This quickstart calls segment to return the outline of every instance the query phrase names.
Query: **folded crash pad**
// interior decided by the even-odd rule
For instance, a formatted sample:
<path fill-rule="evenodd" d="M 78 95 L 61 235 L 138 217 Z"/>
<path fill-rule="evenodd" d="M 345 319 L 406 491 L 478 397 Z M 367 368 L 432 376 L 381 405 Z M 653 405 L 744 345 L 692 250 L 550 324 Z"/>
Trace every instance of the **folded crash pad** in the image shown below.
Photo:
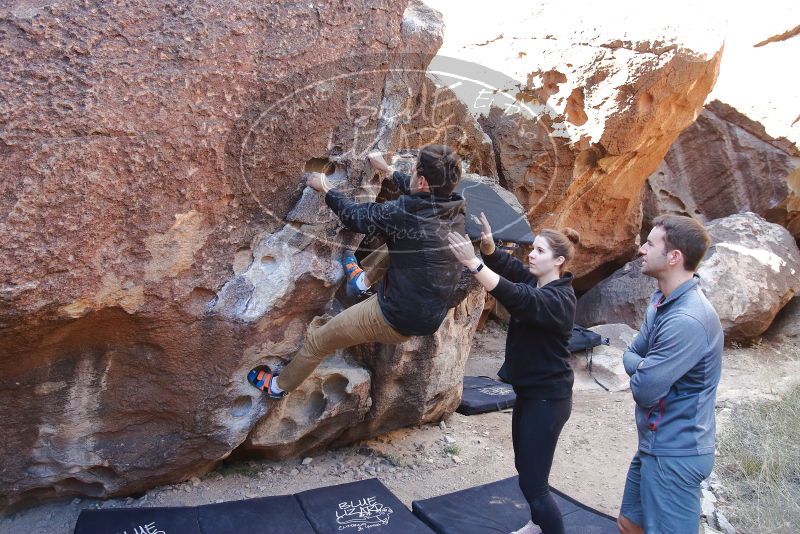
<path fill-rule="evenodd" d="M 463 380 L 463 390 L 461 402 L 456 412 L 466 415 L 471 415 L 506 409 L 514 406 L 516 396 L 511 385 L 483 376 L 465 376 Z"/>
<path fill-rule="evenodd" d="M 482 225 L 480 221 L 480 213 L 484 212 L 490 223 L 494 239 L 506 242 L 528 245 L 533 244 L 534 236 L 526 217 L 516 211 L 488 184 L 466 179 L 460 181 L 454 190 L 465 198 L 467 211 L 466 224 L 466 232 L 473 239 L 480 239 Z"/>

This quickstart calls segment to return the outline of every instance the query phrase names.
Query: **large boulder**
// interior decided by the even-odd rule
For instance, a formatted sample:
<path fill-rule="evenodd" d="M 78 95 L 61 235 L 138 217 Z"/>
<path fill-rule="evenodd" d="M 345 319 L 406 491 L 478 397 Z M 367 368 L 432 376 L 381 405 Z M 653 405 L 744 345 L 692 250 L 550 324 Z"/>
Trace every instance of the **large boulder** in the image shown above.
<path fill-rule="evenodd" d="M 578 289 L 589 287 L 633 256 L 641 224 L 641 187 L 649 175 L 656 170 L 674 139 L 695 120 L 717 77 L 723 37 L 691 6 L 677 7 L 659 18 L 632 3 L 609 17 L 605 5 L 583 6 L 565 16 L 563 3 L 552 1 L 524 4 L 500 1 L 476 18 L 466 5 L 437 1 L 432 4 L 442 9 L 449 28 L 441 54 L 450 54 L 475 63 L 474 73 L 481 73 L 484 65 L 505 73 L 512 81 L 506 86 L 485 88 L 471 103 L 485 132 L 493 139 L 501 185 L 515 193 L 527 211 L 533 228 L 570 226 L 581 232 L 582 240 L 573 268 Z M 492 11 L 503 20 L 501 25 L 491 26 Z"/>
<path fill-rule="evenodd" d="M 762 213 L 765 218 L 785 225 L 797 239 L 800 234 L 800 221 L 796 215 L 800 210 L 800 167 L 797 162 L 800 139 L 800 117 L 797 106 L 798 94 L 795 71 L 783 66 L 793 64 L 797 58 L 798 36 L 796 30 L 797 21 L 800 17 L 800 4 L 793 2 L 778 2 L 762 6 L 755 17 L 752 7 L 745 4 L 730 4 L 723 14 L 727 28 L 727 36 L 718 79 L 709 99 L 723 102 L 737 111 L 738 115 L 732 122 L 775 148 L 768 147 L 760 154 L 752 154 L 748 143 L 741 149 L 751 153 L 750 162 L 735 160 L 742 171 L 757 170 L 767 161 L 771 163 L 781 157 L 775 149 L 794 155 L 794 169 L 785 179 L 790 194 L 786 197 L 786 204 L 773 213 Z M 778 185 L 775 192 L 771 192 L 775 178 L 766 181 L 760 172 L 751 177 L 744 171 L 742 176 L 737 176 L 731 189 L 742 191 L 743 185 L 751 180 L 762 185 L 768 191 L 760 193 L 760 197 L 783 196 L 783 186 Z M 785 162 L 773 171 L 781 179 L 785 174 Z M 749 210 L 761 213 L 756 205 Z M 712 155 L 718 155 L 718 151 L 712 150 Z M 722 193 L 729 199 L 731 193 Z M 765 82 L 770 86 L 764 91 Z M 729 114 L 722 114 L 727 121 Z M 746 117 L 745 122 L 737 117 Z"/>
<path fill-rule="evenodd" d="M 744 341 L 756 338 L 765 332 L 779 311 L 800 289 L 800 252 L 794 240 L 785 228 L 768 222 L 754 213 L 743 213 L 712 221 L 707 227 L 713 243 L 698 270 L 701 280 L 701 287 L 719 315 L 725 334 L 726 341 Z M 650 296 L 657 286 L 653 278 L 641 274 L 641 258 L 628 264 L 579 298 L 576 322 L 588 326 L 616 322 L 638 328 L 643 320 Z"/>
<path fill-rule="evenodd" d="M 132 493 L 206 472 L 246 441 L 263 442 L 258 421 L 284 415 L 298 427 L 267 444 L 272 455 L 282 457 L 344 439 L 343 432 L 363 435 L 440 416 L 453 406 L 452 377 L 462 370 L 473 323 L 452 317 L 473 312 L 457 307 L 437 336 L 416 340 L 415 359 L 436 362 L 421 371 L 411 364 L 391 367 L 391 377 L 363 362 L 387 350 L 377 346 L 363 348 L 362 360 L 340 359 L 321 369 L 291 403 L 266 403 L 244 379 L 254 363 L 290 361 L 313 317 L 336 311 L 332 298 L 343 277 L 338 259 L 342 246 L 354 246 L 360 237 L 344 231 L 316 194 L 303 187 L 304 171 L 325 169 L 346 193 L 364 200 L 375 199 L 376 181 L 363 156 L 372 148 L 396 149 L 397 110 L 413 109 L 425 81 L 424 70 L 441 42 L 440 15 L 416 1 L 390 0 L 376 7 L 362 0 L 305 3 L 219 2 L 172 3 L 135 1 L 120 5 L 74 2 L 10 2 L 0 7 L 0 52 L 6 65 L 0 78 L 0 156 L 0 430 L 0 509 L 32 500 L 78 494 L 102 497 Z M 419 410 L 380 410 L 383 384 L 404 383 Z"/>
<path fill-rule="evenodd" d="M 704 223 L 714 219 L 746 211 L 755 212 L 770 221 L 785 226 L 796 238 L 800 238 L 800 157 L 800 151 L 784 139 L 780 142 L 769 136 L 762 125 L 748 118 L 729 105 L 715 100 L 706 105 L 695 123 L 682 132 L 670 149 L 658 170 L 649 177 L 643 192 L 643 236 L 650 230 L 654 216 L 668 213 L 695 217 Z"/>
<path fill-rule="evenodd" d="M 778 341 L 791 341 L 797 349 L 800 349 L 800 297 L 796 296 L 785 306 L 777 316 L 767 332 L 767 338 Z"/>
<path fill-rule="evenodd" d="M 575 323 L 589 327 L 597 325 L 619 323 L 625 324 L 632 328 L 638 329 L 643 321 L 650 295 L 658 288 L 655 279 L 642 274 L 642 259 L 637 259 L 626 264 L 604 280 L 585 293 L 578 299 Z"/>
<path fill-rule="evenodd" d="M 756 338 L 765 332 L 781 309 L 800 291 L 800 253 L 794 239 L 785 228 L 767 222 L 753 213 L 743 213 L 712 221 L 707 227 L 714 243 L 699 269 L 704 291 L 719 314 L 726 337 L 730 341 L 743 341 Z"/>

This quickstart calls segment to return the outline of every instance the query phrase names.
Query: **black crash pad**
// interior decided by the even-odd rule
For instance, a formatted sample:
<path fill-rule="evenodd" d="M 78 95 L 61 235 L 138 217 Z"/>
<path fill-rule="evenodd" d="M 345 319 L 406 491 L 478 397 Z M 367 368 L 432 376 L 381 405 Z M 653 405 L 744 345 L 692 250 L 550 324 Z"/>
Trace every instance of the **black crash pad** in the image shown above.
<path fill-rule="evenodd" d="M 196 508 L 201 532 L 205 534 L 284 534 L 290 532 L 294 534 L 316 534 L 308 521 L 296 497 L 292 495 L 284 496 L 265 497 L 238 501 L 233 501 L 200 506 Z"/>
<path fill-rule="evenodd" d="M 533 243 L 534 237 L 527 219 L 518 213 L 487 184 L 467 179 L 460 181 L 454 190 L 465 198 L 467 211 L 466 224 L 466 233 L 473 239 L 479 239 L 481 234 L 480 213 L 484 212 L 490 223 L 494 239 L 506 242 L 528 245 Z"/>
<path fill-rule="evenodd" d="M 360 481 L 306 491 L 296 495 L 306 516 L 317 534 L 345 534 L 363 532 L 374 534 L 432 534 L 431 530 L 408 510 L 408 508 L 377 479 L 368 479 Z"/>
<path fill-rule="evenodd" d="M 432 528 L 437 534 L 478 534 L 501 533 L 506 534 L 520 528 L 530 520 L 530 509 L 519 487 L 517 477 L 511 477 L 503 480 L 432 498 L 413 502 L 412 507 L 413 513 Z M 565 531 L 571 534 L 617 534 L 616 519 L 595 510 L 551 488 L 552 493 L 563 516 Z"/>
<path fill-rule="evenodd" d="M 465 415 L 472 415 L 503 410 L 514 406 L 516 396 L 511 385 L 483 376 L 465 376 L 463 380 L 463 390 L 461 402 L 456 412 Z"/>
<path fill-rule="evenodd" d="M 197 508 L 192 507 L 145 507 L 141 508 L 111 509 L 86 509 L 80 512 L 73 534 L 153 534 L 161 532 L 168 534 L 176 533 L 185 534 L 201 534 L 198 522 Z"/>
<path fill-rule="evenodd" d="M 173 507 L 85 510 L 80 513 L 74 534 L 237 534 L 243 532 L 258 534 L 334 534 L 356 533 L 368 530 L 374 534 L 432 534 L 431 530 L 411 513 L 406 506 L 375 478 L 362 481 L 311 490 L 295 495 L 267 497 L 191 507 Z"/>

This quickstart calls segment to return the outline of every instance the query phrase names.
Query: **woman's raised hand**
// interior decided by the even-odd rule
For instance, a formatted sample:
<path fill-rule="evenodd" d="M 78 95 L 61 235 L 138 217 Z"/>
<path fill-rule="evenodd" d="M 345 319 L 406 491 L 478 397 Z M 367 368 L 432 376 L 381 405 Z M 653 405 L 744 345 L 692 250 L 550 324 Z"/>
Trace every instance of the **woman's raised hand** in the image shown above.
<path fill-rule="evenodd" d="M 482 224 L 480 249 L 483 256 L 491 255 L 496 249 L 492 234 L 492 230 L 488 220 L 483 211 L 481 212 L 480 217 Z"/>
<path fill-rule="evenodd" d="M 449 248 L 458 261 L 464 265 L 470 267 L 472 263 L 476 260 L 474 249 L 472 243 L 467 235 L 462 236 L 459 234 L 454 232 L 450 232 L 447 237 L 449 242 Z"/>

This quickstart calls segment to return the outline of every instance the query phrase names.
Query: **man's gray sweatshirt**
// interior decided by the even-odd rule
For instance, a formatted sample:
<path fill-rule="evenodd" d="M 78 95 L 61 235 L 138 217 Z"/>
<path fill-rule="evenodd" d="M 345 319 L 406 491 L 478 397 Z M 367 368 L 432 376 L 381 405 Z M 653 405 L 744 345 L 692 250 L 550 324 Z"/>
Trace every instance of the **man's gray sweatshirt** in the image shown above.
<path fill-rule="evenodd" d="M 636 405 L 636 418 L 640 452 L 658 456 L 689 456 L 713 453 L 715 448 L 715 411 L 716 393 L 721 373 L 723 341 L 723 332 L 717 313 L 698 286 L 698 276 L 682 284 L 665 299 L 661 291 L 656 291 L 653 295 L 640 331 L 623 356 L 624 367 L 630 378 L 631 389 Z"/>

